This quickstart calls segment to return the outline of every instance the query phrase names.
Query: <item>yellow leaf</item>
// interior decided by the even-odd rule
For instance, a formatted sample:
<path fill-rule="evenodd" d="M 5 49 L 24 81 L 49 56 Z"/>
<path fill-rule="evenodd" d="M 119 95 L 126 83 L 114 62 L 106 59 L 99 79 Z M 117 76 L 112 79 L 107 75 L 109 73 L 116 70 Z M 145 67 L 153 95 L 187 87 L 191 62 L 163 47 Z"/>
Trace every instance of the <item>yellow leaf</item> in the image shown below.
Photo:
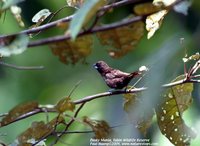
<path fill-rule="evenodd" d="M 146 29 L 148 32 L 147 38 L 150 39 L 154 34 L 160 27 L 162 23 L 162 21 L 164 18 L 164 17 L 168 12 L 167 10 L 164 10 L 160 11 L 147 17 L 146 20 Z"/>
<path fill-rule="evenodd" d="M 75 105 L 71 100 L 69 97 L 67 97 L 62 99 L 56 104 L 55 108 L 59 111 L 57 112 L 62 113 L 68 110 L 73 111 L 74 111 L 75 107 Z"/>

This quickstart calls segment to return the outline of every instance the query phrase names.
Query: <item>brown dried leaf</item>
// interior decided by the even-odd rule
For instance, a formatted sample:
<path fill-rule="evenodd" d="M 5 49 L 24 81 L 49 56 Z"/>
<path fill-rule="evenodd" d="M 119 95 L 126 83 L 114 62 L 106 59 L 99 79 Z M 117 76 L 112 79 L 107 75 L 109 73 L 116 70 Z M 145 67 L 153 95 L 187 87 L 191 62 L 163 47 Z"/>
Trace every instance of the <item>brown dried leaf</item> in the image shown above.
<path fill-rule="evenodd" d="M 151 14 L 155 12 L 156 12 L 161 9 L 159 6 L 156 6 L 149 2 L 145 3 L 144 3 L 136 5 L 133 10 L 134 10 L 134 12 L 138 15 L 146 15 Z"/>
<path fill-rule="evenodd" d="M 38 108 L 38 103 L 36 102 L 29 102 L 22 104 L 18 105 L 11 110 L 9 111 L 8 115 L 4 117 L 0 123 L 0 127 L 4 126 L 15 121 L 16 120 L 21 116 L 23 116 L 23 115 L 35 110 L 36 109 Z"/>
<path fill-rule="evenodd" d="M 75 64 L 81 60 L 84 62 L 86 57 L 91 54 L 92 41 L 92 37 L 89 35 L 83 37 L 79 37 L 73 42 L 69 40 L 60 42 L 58 42 L 50 46 L 52 48 L 52 52 L 56 55 L 59 56 L 60 61 L 66 64 Z"/>
<path fill-rule="evenodd" d="M 69 25 L 69 23 L 67 22 L 60 22 L 58 23 L 57 23 L 56 27 L 57 25 L 57 27 L 62 29 L 67 30 L 67 29 Z"/>
<path fill-rule="evenodd" d="M 75 107 L 75 104 L 71 101 L 70 97 L 66 97 L 66 98 L 61 99 L 56 105 L 55 107 L 57 111 L 58 110 L 59 113 L 62 113 L 68 110 L 70 111 L 74 111 Z"/>
<path fill-rule="evenodd" d="M 107 122 L 103 120 L 93 120 L 85 116 L 84 118 L 83 116 L 83 122 L 87 124 L 91 127 L 95 134 L 95 138 L 98 139 L 108 138 L 111 132 L 111 129 Z"/>
<path fill-rule="evenodd" d="M 156 110 L 157 119 L 159 127 L 163 135 L 164 135 L 175 145 L 181 146 L 190 145 L 190 139 L 195 138 L 196 134 L 186 125 L 182 117 L 183 112 L 188 108 L 192 101 L 192 97 L 193 83 L 186 83 L 184 84 L 178 85 L 166 90 L 165 94 L 163 95 L 164 99 L 164 101 L 160 104 Z M 174 80 L 172 82 L 184 79 L 184 75 L 178 77 Z"/>
<path fill-rule="evenodd" d="M 144 31 L 144 23 L 141 21 L 137 22 L 136 22 L 129 25 L 114 29 L 103 32 L 98 33 L 97 35 L 99 39 L 103 45 L 108 45 L 112 46 L 112 49 L 109 50 L 109 55 L 114 58 L 119 58 L 125 55 L 129 52 L 133 50 L 136 46 L 141 38 L 142 38 Z"/>
<path fill-rule="evenodd" d="M 31 141 L 35 141 L 35 142 L 39 140 L 40 140 L 46 136 L 50 134 L 55 130 L 55 126 L 56 126 L 64 121 L 64 118 L 62 116 L 58 116 L 60 117 L 57 117 L 52 120 L 46 124 L 42 121 L 38 122 L 33 122 L 30 128 L 29 128 L 21 134 L 18 136 L 18 140 L 21 146 L 22 145 L 27 145 L 31 144 L 31 145 L 35 143 L 31 143 Z"/>

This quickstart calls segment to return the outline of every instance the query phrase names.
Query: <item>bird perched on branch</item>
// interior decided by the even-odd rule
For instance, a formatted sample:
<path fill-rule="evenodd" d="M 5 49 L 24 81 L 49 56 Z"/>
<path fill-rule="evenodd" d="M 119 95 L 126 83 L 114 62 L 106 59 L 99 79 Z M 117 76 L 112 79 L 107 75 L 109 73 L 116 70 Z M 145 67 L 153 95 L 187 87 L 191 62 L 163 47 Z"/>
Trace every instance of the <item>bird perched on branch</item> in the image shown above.
<path fill-rule="evenodd" d="M 111 88 L 116 89 L 121 89 L 127 86 L 131 80 L 133 78 L 139 75 L 141 75 L 144 70 L 147 70 L 147 68 L 143 66 L 143 69 L 141 70 L 130 73 L 126 73 L 121 71 L 117 69 L 114 69 L 110 67 L 103 61 L 99 61 L 93 65 L 101 75 L 105 81 L 107 85 Z"/>

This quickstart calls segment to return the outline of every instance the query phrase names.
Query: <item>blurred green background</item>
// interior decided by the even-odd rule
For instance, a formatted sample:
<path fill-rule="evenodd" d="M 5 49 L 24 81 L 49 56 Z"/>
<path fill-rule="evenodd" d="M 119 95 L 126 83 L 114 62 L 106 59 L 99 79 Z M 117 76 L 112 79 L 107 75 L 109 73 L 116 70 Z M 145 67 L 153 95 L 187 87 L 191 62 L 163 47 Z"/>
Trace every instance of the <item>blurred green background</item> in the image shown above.
<path fill-rule="evenodd" d="M 97 72 L 91 65 L 99 60 L 105 60 L 111 66 L 129 72 L 136 70 L 143 65 L 150 66 L 152 71 L 152 77 L 147 81 L 156 84 L 161 83 L 168 83 L 177 76 L 183 73 L 183 65 L 182 58 L 185 52 L 185 47 L 189 56 L 199 51 L 199 45 L 200 29 L 199 24 L 200 12 L 199 1 L 195 1 L 190 9 L 187 16 L 171 11 L 165 18 L 161 27 L 150 40 L 146 40 L 146 34 L 134 50 L 127 55 L 119 59 L 112 59 L 106 51 L 106 47 L 101 45 L 99 41 L 94 36 L 94 41 L 92 53 L 86 60 L 87 64 L 66 65 L 60 62 L 57 56 L 53 55 L 49 47 L 45 46 L 30 48 L 22 54 L 2 59 L 6 62 L 24 66 L 31 66 L 44 65 L 46 69 L 39 71 L 27 71 L 11 69 L 4 66 L 0 66 L 0 113 L 5 113 L 18 104 L 29 101 L 37 101 L 41 104 L 54 104 L 61 98 L 66 96 L 77 82 L 83 80 L 72 95 L 72 99 L 79 99 L 91 95 L 109 90 Z M 80 113 L 80 117 L 86 115 L 95 119 L 104 119 L 111 125 L 118 125 L 126 123 L 129 120 L 122 106 L 123 101 L 121 96 L 114 96 L 98 99 L 87 103 Z M 31 18 L 41 9 L 46 8 L 51 11 L 55 11 L 67 3 L 65 0 L 34 0 L 30 1 L 26 1 L 20 4 L 22 11 L 23 18 L 27 28 L 32 25 Z M 45 114 L 40 114 L 15 123 L 0 129 L 0 141 L 7 143 L 12 143 L 18 135 L 30 126 L 32 121 L 45 120 Z M 200 123 L 199 108 L 200 104 L 199 91 L 200 85 L 196 84 L 193 95 L 194 101 L 189 109 L 184 115 L 186 124 L 193 127 L 198 135 L 196 139 L 192 141 L 192 146 L 198 146 L 200 142 L 199 132 L 200 130 Z M 22 30 L 17 24 L 8 10 L 4 22 L 2 18 L 0 20 L 0 35 L 18 32 Z M 66 136 L 61 140 L 70 145 L 74 145 L 87 146 L 90 138 L 93 134 L 74 134 Z M 170 146 L 169 141 L 160 132 L 157 125 L 156 126 L 155 121 L 150 130 L 149 135 L 153 142 L 157 142 L 160 146 Z M 105 19 L 106 22 L 111 22 L 124 17 L 132 11 L 132 6 L 130 5 L 116 10 L 109 14 Z M 33 39 L 37 39 L 61 33 L 55 29 L 42 32 Z M 119 137 L 123 135 L 131 134 L 130 126 L 128 127 L 116 128 Z M 72 7 L 64 10 L 55 17 L 54 20 L 64 17 L 73 13 Z M 90 128 L 82 125 L 76 125 L 71 129 L 80 130 L 85 130 Z M 151 88 L 151 92 L 149 98 L 154 95 L 156 90 L 156 86 Z M 185 38 L 185 43 L 181 46 L 179 38 Z M 59 143 L 58 145 L 67 145 Z M 146 103 L 143 104 L 144 108 Z"/>

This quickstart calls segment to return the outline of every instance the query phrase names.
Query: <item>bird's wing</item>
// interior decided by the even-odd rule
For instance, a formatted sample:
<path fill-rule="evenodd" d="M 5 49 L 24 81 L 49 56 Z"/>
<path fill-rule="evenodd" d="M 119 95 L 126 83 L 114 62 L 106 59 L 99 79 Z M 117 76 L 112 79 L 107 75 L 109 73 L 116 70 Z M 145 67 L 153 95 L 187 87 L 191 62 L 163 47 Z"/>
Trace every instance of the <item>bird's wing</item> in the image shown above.
<path fill-rule="evenodd" d="M 130 74 L 131 73 L 126 73 L 119 70 L 113 70 L 112 73 L 115 77 L 116 78 L 118 78 L 119 76 L 119 78 L 123 76 L 129 76 Z"/>
<path fill-rule="evenodd" d="M 119 78 L 127 77 L 131 74 L 123 72 L 119 70 L 114 70 L 110 71 L 110 72 L 105 74 L 106 78 L 110 79 Z"/>
<path fill-rule="evenodd" d="M 113 78 L 113 79 L 108 79 L 108 78 L 105 80 L 108 86 L 112 88 L 117 88 L 117 89 L 120 89 L 123 88 L 125 86 L 123 85 L 124 82 L 123 82 L 123 78 Z M 121 85 L 120 84 L 121 84 Z M 119 86 L 120 85 L 120 86 Z"/>
<path fill-rule="evenodd" d="M 105 76 L 106 79 L 114 79 L 115 77 L 115 75 L 114 74 L 110 72 L 111 73 L 106 73 Z"/>

